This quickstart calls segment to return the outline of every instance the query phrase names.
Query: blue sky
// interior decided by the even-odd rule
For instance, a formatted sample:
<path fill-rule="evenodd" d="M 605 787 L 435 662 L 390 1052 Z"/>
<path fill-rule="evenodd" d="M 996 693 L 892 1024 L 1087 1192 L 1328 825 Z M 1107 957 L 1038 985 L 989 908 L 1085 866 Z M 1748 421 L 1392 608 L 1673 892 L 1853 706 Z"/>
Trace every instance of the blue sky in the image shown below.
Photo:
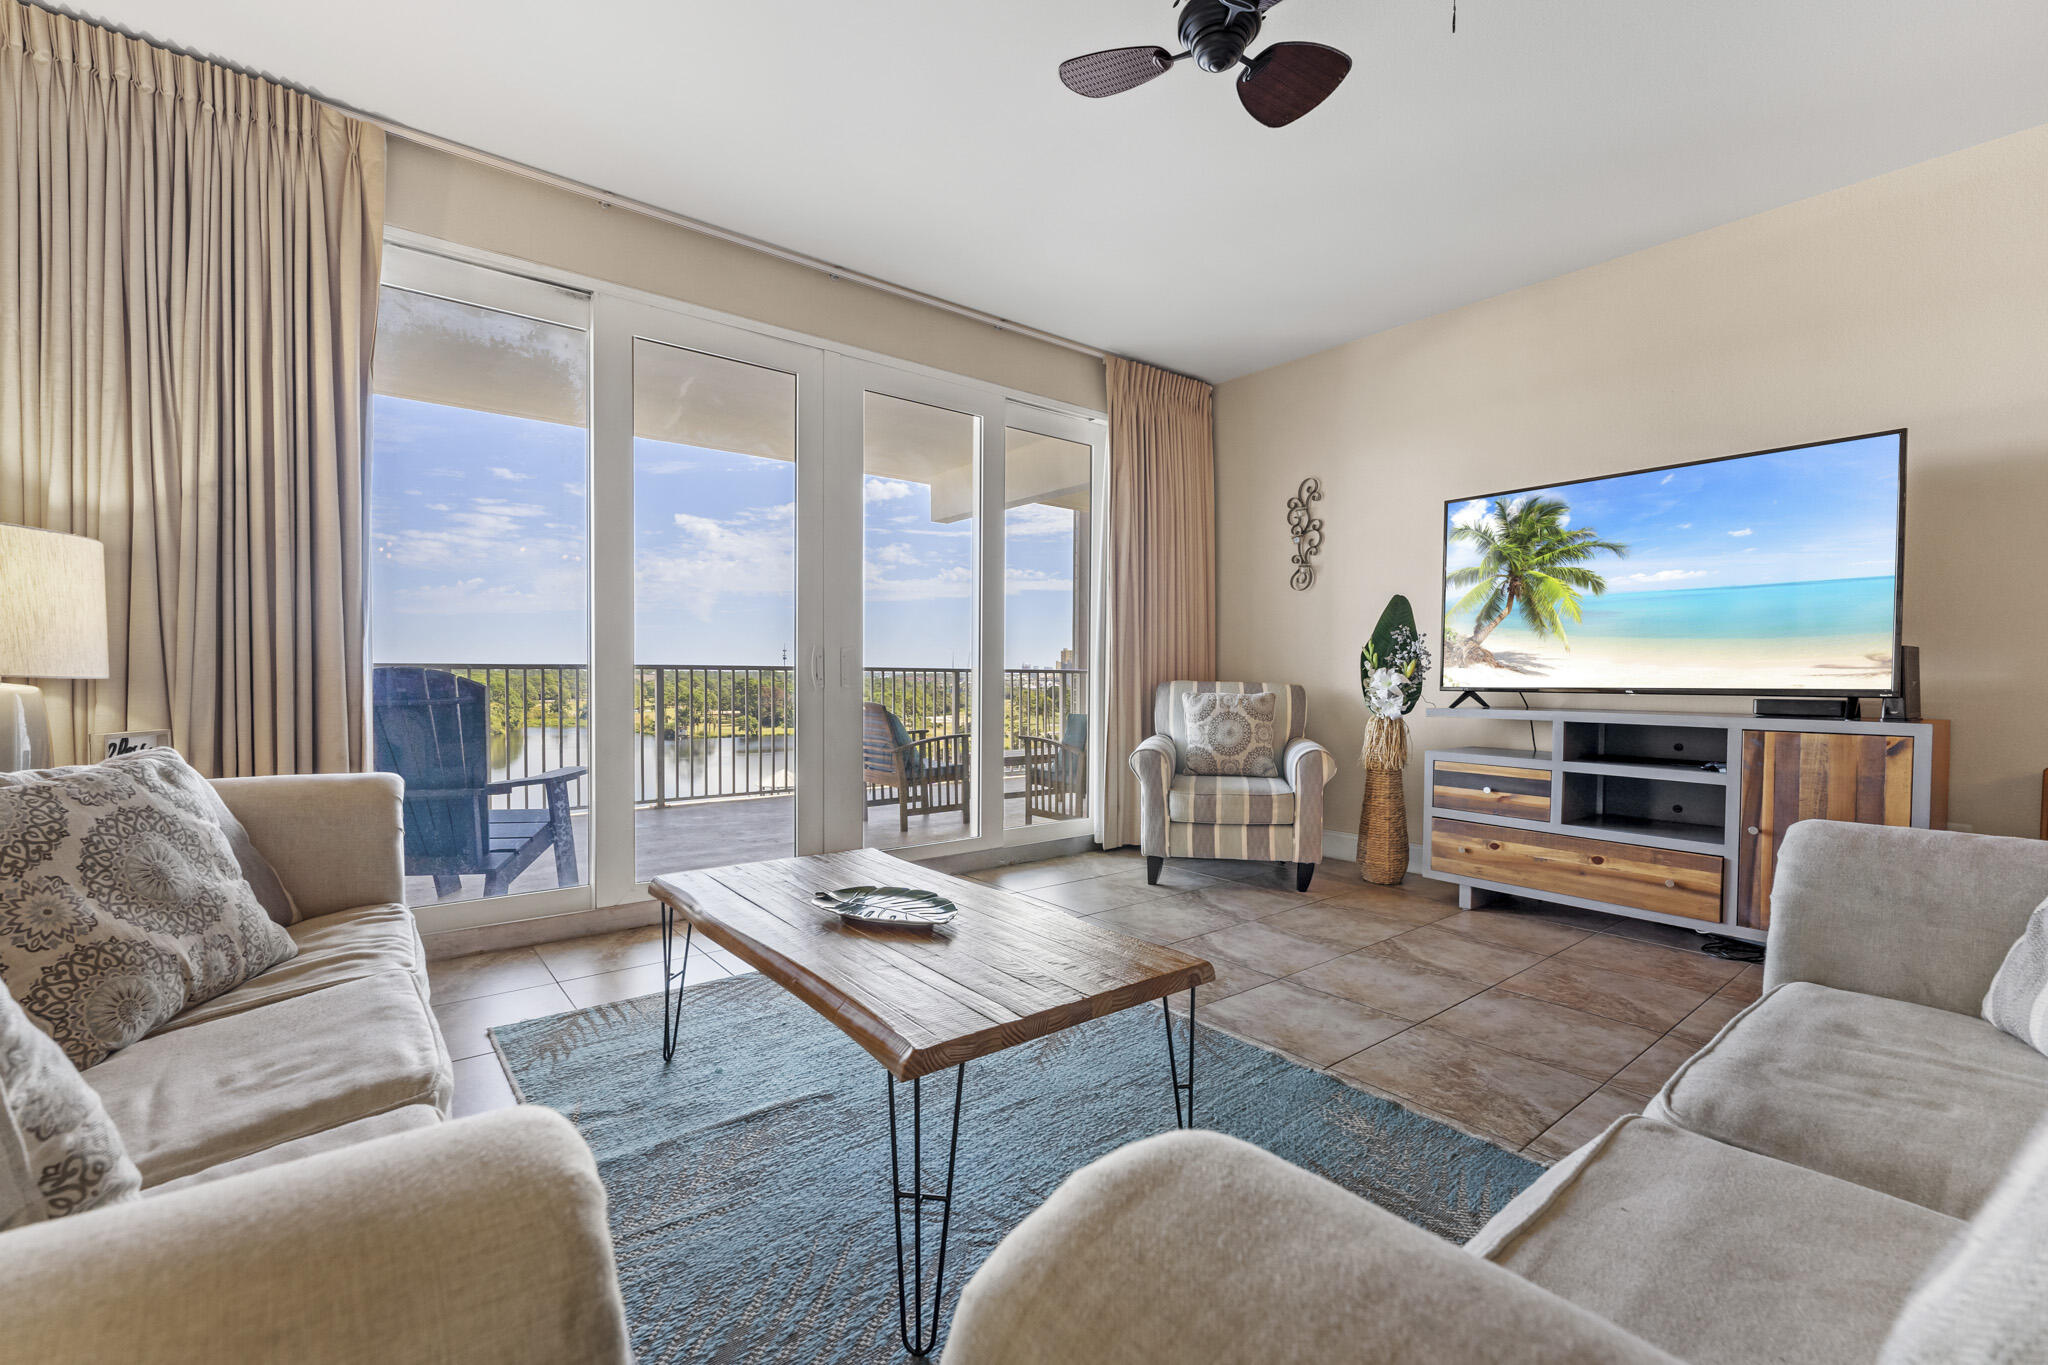
<path fill-rule="evenodd" d="M 378 662 L 582 662 L 587 660 L 586 439 L 582 429 L 380 395 L 374 399 L 372 498 L 372 651 Z M 747 665 L 778 664 L 794 654 L 795 465 L 643 439 L 635 444 L 636 650 L 640 662 Z M 966 666 L 972 654 L 972 525 L 933 523 L 924 485 L 871 477 L 866 480 L 866 653 L 869 666 Z M 1054 665 L 1072 635 L 1073 513 L 1034 503 L 1006 515 L 1005 666 Z"/>
<path fill-rule="evenodd" d="M 1569 526 L 1595 529 L 1601 538 L 1629 546 L 1626 559 L 1602 555 L 1590 564 L 1607 578 L 1610 593 L 1747 585 L 1889 575 L 1895 572 L 1898 438 L 1881 436 L 1759 456 L 1558 486 L 1512 497 L 1556 497 L 1570 506 Z M 1485 514 L 1490 498 L 1452 502 L 1447 515 L 1453 525 Z M 1447 562 L 1452 569 L 1478 562 L 1473 547 L 1452 543 Z M 1447 592 L 1447 602 L 1463 593 Z"/>

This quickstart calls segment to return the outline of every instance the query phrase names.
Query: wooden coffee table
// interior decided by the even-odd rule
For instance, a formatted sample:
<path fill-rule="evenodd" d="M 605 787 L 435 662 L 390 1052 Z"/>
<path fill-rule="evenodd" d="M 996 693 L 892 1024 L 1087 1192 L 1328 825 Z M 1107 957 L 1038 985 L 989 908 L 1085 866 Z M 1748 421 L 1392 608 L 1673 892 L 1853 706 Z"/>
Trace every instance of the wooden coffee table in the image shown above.
<path fill-rule="evenodd" d="M 1209 962 L 1109 930 L 1036 901 L 867 849 L 671 874 L 654 879 L 649 888 L 662 909 L 664 971 L 663 1058 L 672 1060 L 680 1033 L 683 978 L 693 934 L 701 932 L 822 1014 L 880 1062 L 886 1072 L 897 1246 L 899 1325 L 907 1351 L 924 1356 L 936 1340 L 966 1062 L 1153 1000 L 1162 1002 L 1176 1125 L 1193 1126 L 1194 987 L 1215 977 Z M 927 888 L 952 900 L 960 910 L 955 921 L 928 931 L 852 926 L 810 899 L 815 891 L 874 884 Z M 940 1194 L 925 1192 L 921 1080 L 949 1068 L 955 1072 L 955 1093 Z M 928 1324 L 923 1309 L 923 1234 L 927 1206 L 937 1206 L 938 1239 Z M 912 1181 L 905 1189 L 898 1144 L 897 1084 L 910 1083 Z M 1183 990 L 1189 994 L 1184 1080 L 1167 998 Z M 911 1258 L 906 1274 L 904 1210 L 910 1204 Z M 681 963 L 673 961 L 677 917 L 683 921 Z"/>

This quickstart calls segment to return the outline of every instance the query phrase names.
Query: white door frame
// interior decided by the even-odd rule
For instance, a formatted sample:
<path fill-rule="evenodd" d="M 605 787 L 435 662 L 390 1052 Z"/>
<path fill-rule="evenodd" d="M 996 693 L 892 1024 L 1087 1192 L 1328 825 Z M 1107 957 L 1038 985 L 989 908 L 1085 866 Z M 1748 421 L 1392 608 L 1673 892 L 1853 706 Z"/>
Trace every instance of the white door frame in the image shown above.
<path fill-rule="evenodd" d="M 1038 823 L 1010 831 L 1005 844 L 1017 846 L 1094 834 L 1099 820 L 1107 760 L 1101 740 L 1102 720 L 1107 711 L 1104 686 L 1106 638 L 1102 600 L 1107 540 L 1108 435 L 1106 421 L 1010 400 L 1005 404 L 1005 427 L 1081 444 L 1090 448 L 1089 545 L 1089 673 L 1087 681 L 1088 741 L 1085 765 L 1088 815 L 1079 819 Z M 1005 556 L 998 573 L 1007 569 Z"/>
<path fill-rule="evenodd" d="M 595 755 L 591 829 L 597 905 L 610 906 L 646 899 L 646 881 L 637 875 L 634 830 L 637 735 L 633 732 L 636 598 L 634 519 L 634 343 L 640 338 L 793 374 L 797 385 L 796 642 L 796 852 L 824 851 L 828 844 L 825 803 L 819 800 L 831 746 L 825 662 L 829 635 L 820 585 L 833 550 L 834 519 L 824 500 L 824 352 L 806 346 L 613 295 L 599 294 L 593 307 L 593 453 L 591 477 L 593 632 L 592 711 Z"/>

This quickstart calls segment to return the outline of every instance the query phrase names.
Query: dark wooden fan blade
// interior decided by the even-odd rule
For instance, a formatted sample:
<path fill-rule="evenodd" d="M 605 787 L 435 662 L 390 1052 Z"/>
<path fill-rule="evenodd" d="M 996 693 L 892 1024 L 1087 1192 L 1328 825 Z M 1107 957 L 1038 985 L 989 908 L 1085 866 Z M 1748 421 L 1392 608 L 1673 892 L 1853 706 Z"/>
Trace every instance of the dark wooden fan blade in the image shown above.
<path fill-rule="evenodd" d="M 1248 63 L 1236 86 L 1241 102 L 1250 114 L 1268 127 L 1283 127 L 1311 111 L 1327 98 L 1348 74 L 1353 61 L 1344 53 L 1323 45 L 1303 41 L 1275 44 Z"/>
<path fill-rule="evenodd" d="M 1154 79 L 1172 66 L 1170 54 L 1157 46 L 1140 46 L 1101 51 L 1067 60 L 1059 66 L 1059 78 L 1073 92 L 1093 99 L 1127 91 Z"/>

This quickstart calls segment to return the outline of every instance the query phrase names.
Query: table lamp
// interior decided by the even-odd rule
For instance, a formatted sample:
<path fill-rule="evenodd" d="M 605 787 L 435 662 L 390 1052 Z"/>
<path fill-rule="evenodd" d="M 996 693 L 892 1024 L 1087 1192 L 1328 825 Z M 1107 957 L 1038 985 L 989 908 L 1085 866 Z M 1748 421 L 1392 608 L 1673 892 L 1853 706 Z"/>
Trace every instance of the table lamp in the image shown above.
<path fill-rule="evenodd" d="M 0 678 L 98 679 L 109 676 L 104 547 L 90 538 L 16 525 L 0 524 Z M 42 696 L 37 686 L 0 682 L 0 771 L 50 766 L 51 758 L 47 717 Z"/>

